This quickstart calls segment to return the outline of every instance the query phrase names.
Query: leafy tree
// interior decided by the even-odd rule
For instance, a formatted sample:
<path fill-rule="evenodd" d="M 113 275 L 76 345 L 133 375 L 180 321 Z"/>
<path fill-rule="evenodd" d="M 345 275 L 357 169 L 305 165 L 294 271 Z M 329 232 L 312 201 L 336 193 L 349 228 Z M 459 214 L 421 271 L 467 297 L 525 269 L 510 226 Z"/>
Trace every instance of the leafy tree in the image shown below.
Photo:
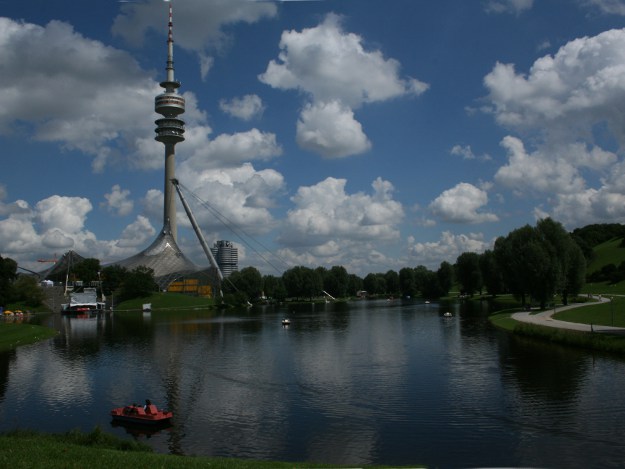
<path fill-rule="evenodd" d="M 568 295 L 575 296 L 580 292 L 585 283 L 586 263 L 586 259 L 581 249 L 576 245 L 571 247 L 571 251 L 568 253 L 569 257 L 569 268 L 566 273 L 565 287 L 562 292 L 562 299 L 564 304 L 568 304 Z"/>
<path fill-rule="evenodd" d="M 127 273 L 125 277 L 124 282 L 121 288 L 121 297 L 123 301 L 131 299 L 150 296 L 153 292 L 158 291 L 158 287 L 154 279 L 154 273 L 153 269 L 144 266 L 140 266 Z"/>
<path fill-rule="evenodd" d="M 422 292 L 423 297 L 428 298 L 440 298 L 444 293 L 440 283 L 439 278 L 436 272 L 429 271 L 424 278 L 424 282 Z"/>
<path fill-rule="evenodd" d="M 484 283 L 484 286 L 490 295 L 495 296 L 505 291 L 504 281 L 502 272 L 497 262 L 496 257 L 493 251 L 487 249 L 480 257 L 480 261 L 479 263 Z"/>
<path fill-rule="evenodd" d="M 464 293 L 468 294 L 472 296 L 475 292 L 481 292 L 483 285 L 483 280 L 480 267 L 480 255 L 473 252 L 465 252 L 458 257 L 456 263 L 456 273 L 457 279 L 461 286 Z"/>
<path fill-rule="evenodd" d="M 528 282 L 531 275 L 526 261 L 523 257 L 522 248 L 535 236 L 534 229 L 528 225 L 512 231 L 505 237 L 501 237 L 496 240 L 493 252 L 497 263 L 500 267 L 506 288 L 525 305 L 526 303 L 526 296 L 530 290 Z"/>
<path fill-rule="evenodd" d="M 23 302 L 26 306 L 33 307 L 41 306 L 45 297 L 44 291 L 39 284 L 38 280 L 34 277 L 26 275 L 19 275 L 13 284 L 14 301 Z"/>
<path fill-rule="evenodd" d="M 98 274 L 101 270 L 100 265 L 100 260 L 93 258 L 84 259 L 73 267 L 73 273 L 76 279 L 83 281 L 87 285 L 92 282 L 100 279 Z"/>
<path fill-rule="evenodd" d="M 587 263 L 590 263 L 595 257 L 595 253 L 592 246 L 588 242 L 588 241 L 581 237 L 574 235 L 571 235 L 573 240 L 579 247 L 583 253 Z"/>
<path fill-rule="evenodd" d="M 415 271 L 413 268 L 404 268 L 400 269 L 399 274 L 400 292 L 401 290 L 402 295 L 410 297 L 418 295 L 418 290 L 416 282 Z"/>
<path fill-rule="evenodd" d="M 562 300 L 566 304 L 570 295 L 577 294 L 583 285 L 583 276 L 585 272 L 585 258 L 580 247 L 559 223 L 549 218 L 539 221 L 534 229 L 528 225 L 513 231 L 507 237 L 497 239 L 494 250 L 495 258 L 502 271 L 505 283 L 510 291 L 520 298 L 525 305 L 526 294 L 538 301 L 543 309 L 557 292 L 562 296 Z"/>
<path fill-rule="evenodd" d="M 323 281 L 324 289 L 326 291 L 335 298 L 343 298 L 348 296 L 349 276 L 346 269 L 342 266 L 334 266 L 328 271 L 327 271 Z"/>
<path fill-rule="evenodd" d="M 524 263 L 524 270 L 527 275 L 527 291 L 531 297 L 539 302 L 541 309 L 545 308 L 547 303 L 552 299 L 555 292 L 558 278 L 557 271 L 558 267 L 552 256 L 548 244 L 540 241 L 538 238 L 533 238 L 521 248 L 520 255 Z"/>
<path fill-rule="evenodd" d="M 448 294 L 453 284 L 454 277 L 453 276 L 453 266 L 449 262 L 443 261 L 440 266 L 436 273 L 441 290 L 441 296 L 444 296 Z"/>
<path fill-rule="evenodd" d="M 233 272 L 224 283 L 223 287 L 225 293 L 233 293 L 236 291 L 243 293 L 247 301 L 255 300 L 260 297 L 263 290 L 263 285 L 262 276 L 256 268 L 252 267 L 246 267 L 241 270 Z"/>
<path fill-rule="evenodd" d="M 363 286 L 365 290 L 371 294 L 382 294 L 386 293 L 386 281 L 384 275 L 380 273 L 370 273 L 364 278 L 363 282 Z"/>
<path fill-rule="evenodd" d="M 547 245 L 550 255 L 550 259 L 553 264 L 553 281 L 555 292 L 560 293 L 564 304 L 568 304 L 568 298 L 569 294 L 577 294 L 583 285 L 583 278 L 586 268 L 585 259 L 582 263 L 583 254 L 580 248 L 561 224 L 549 218 L 537 221 L 536 229 L 540 237 Z"/>
<path fill-rule="evenodd" d="M 428 276 L 430 272 L 425 266 L 419 264 L 414 270 L 414 275 L 415 287 L 417 292 L 423 292 Z M 417 294 L 415 291 L 415 295 Z"/>
<path fill-rule="evenodd" d="M 320 294 L 323 286 L 321 274 L 318 272 L 303 266 L 297 266 L 284 272 L 282 278 L 288 294 L 291 297 L 305 297 L 312 298 Z"/>
<path fill-rule="evenodd" d="M 117 265 L 112 265 L 102 268 L 101 274 L 102 286 L 101 286 L 103 294 L 107 296 L 120 289 L 129 271 L 124 267 Z"/>
<path fill-rule="evenodd" d="M 297 297 L 302 296 L 302 292 L 304 291 L 304 269 L 308 268 L 301 266 L 296 266 L 284 272 L 282 276 L 283 283 L 286 289 L 288 297 Z"/>
<path fill-rule="evenodd" d="M 263 278 L 263 286 L 265 295 L 269 298 L 275 299 L 279 301 L 284 300 L 287 296 L 287 292 L 283 281 L 281 277 L 277 277 L 270 275 L 268 275 Z"/>
<path fill-rule="evenodd" d="M 311 299 L 315 297 L 320 295 L 323 288 L 323 280 L 319 272 L 315 271 L 311 269 L 306 269 L 303 273 L 303 277 L 304 283 L 303 287 L 302 296 L 307 297 Z"/>
<path fill-rule="evenodd" d="M 348 294 L 354 296 L 356 295 L 356 293 L 364 289 L 364 284 L 363 279 L 358 276 L 354 274 L 348 274 Z"/>
<path fill-rule="evenodd" d="M 12 284 L 17 275 L 17 263 L 13 259 L 0 257 L 0 305 L 5 305 L 12 301 L 13 294 L 12 291 Z"/>
<path fill-rule="evenodd" d="M 401 292 L 399 277 L 398 273 L 392 270 L 388 270 L 384 276 L 385 277 L 386 287 L 387 292 L 391 294 L 400 294 Z"/>

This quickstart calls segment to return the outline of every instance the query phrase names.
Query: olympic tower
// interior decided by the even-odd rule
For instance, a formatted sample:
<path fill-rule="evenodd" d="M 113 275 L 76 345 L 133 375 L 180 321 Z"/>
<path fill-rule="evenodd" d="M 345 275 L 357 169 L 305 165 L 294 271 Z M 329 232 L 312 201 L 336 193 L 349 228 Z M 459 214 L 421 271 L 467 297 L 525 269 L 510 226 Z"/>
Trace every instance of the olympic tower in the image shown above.
<path fill-rule="evenodd" d="M 168 226 L 174 240 L 177 240 L 176 205 L 175 190 L 171 182 L 175 175 L 175 144 L 184 141 L 184 121 L 178 117 L 185 112 L 185 99 L 176 92 L 181 83 L 174 79 L 173 44 L 173 19 L 172 6 L 170 2 L 169 11 L 168 40 L 167 38 L 168 51 L 166 71 L 166 80 L 159 84 L 165 91 L 155 97 L 155 111 L 164 117 L 155 121 L 156 127 L 156 135 L 155 139 L 165 145 L 164 197 L 164 207 L 163 222 L 166 230 Z"/>
<path fill-rule="evenodd" d="M 164 117 L 155 121 L 157 126 L 155 139 L 165 145 L 164 207 L 163 220 L 163 228 L 152 244 L 134 256 L 114 263 L 130 270 L 143 266 L 153 270 L 155 279 L 161 289 L 167 289 L 170 283 L 178 279 L 198 271 L 198 267 L 183 254 L 177 243 L 176 204 L 176 194 L 175 189 L 171 181 L 175 178 L 175 144 L 184 141 L 184 121 L 178 118 L 185 110 L 185 99 L 176 93 L 180 85 L 174 78 L 173 53 L 173 37 L 172 8 L 170 2 L 169 9 L 169 18 L 167 70 L 166 80 L 159 84 L 166 91 L 155 97 L 155 111 Z"/>

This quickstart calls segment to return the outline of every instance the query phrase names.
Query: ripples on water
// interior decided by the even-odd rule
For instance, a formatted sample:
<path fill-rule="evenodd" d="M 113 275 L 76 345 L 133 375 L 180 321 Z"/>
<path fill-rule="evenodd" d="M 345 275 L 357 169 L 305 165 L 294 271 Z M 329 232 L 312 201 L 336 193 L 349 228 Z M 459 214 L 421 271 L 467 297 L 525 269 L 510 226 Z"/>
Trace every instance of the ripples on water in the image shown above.
<path fill-rule="evenodd" d="M 96 425 L 128 437 L 124 427 L 110 427 L 108 412 L 112 407 L 149 398 L 175 412 L 175 426 L 153 435 L 134 434 L 160 452 L 282 460 L 301 460 L 353 465 L 376 464 L 426 464 L 439 467 L 495 466 L 588 467 L 618 467 L 623 462 L 625 407 L 620 397 L 625 381 L 623 361 L 507 336 L 491 329 L 481 311 L 468 311 L 457 305 L 428 305 L 387 301 L 301 307 L 287 311 L 268 308 L 223 315 L 219 313 L 133 314 L 81 320 L 63 319 L 59 324 L 65 333 L 57 338 L 0 357 L 0 429 L 35 428 L 47 431 L 90 430 Z M 293 324 L 285 329 L 279 322 L 288 313 Z M 453 318 L 442 318 L 442 311 L 453 310 Z"/>

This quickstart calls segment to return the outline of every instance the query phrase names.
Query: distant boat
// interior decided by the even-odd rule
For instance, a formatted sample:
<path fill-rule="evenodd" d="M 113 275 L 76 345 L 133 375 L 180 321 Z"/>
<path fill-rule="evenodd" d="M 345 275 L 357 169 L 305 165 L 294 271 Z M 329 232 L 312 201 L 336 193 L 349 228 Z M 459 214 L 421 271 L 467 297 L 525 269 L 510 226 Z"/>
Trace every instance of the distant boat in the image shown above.
<path fill-rule="evenodd" d="M 452 317 L 452 313 L 448 311 L 444 313 L 443 316 L 446 317 Z"/>
<path fill-rule="evenodd" d="M 142 308 L 143 312 L 151 312 L 151 303 L 146 303 L 142 305 Z"/>
<path fill-rule="evenodd" d="M 291 324 L 290 319 L 286 318 L 285 317 L 282 321 L 282 325 L 285 326 L 287 326 Z"/>

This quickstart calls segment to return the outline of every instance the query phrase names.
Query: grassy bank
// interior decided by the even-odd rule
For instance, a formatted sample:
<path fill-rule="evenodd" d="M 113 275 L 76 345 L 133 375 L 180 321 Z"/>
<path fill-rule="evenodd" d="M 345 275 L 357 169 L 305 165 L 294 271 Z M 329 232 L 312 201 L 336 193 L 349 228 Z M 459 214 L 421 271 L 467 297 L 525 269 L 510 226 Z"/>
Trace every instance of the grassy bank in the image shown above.
<path fill-rule="evenodd" d="M 511 315 L 521 309 L 512 309 L 494 313 L 489 318 L 490 322 L 497 327 L 515 334 L 539 339 L 554 343 L 582 348 L 589 350 L 625 355 L 625 336 L 576 331 L 520 322 L 512 319 Z M 602 307 L 606 304 L 593 304 L 558 313 L 554 317 L 561 320 L 590 324 L 604 324 L 606 317 Z M 571 318 L 577 318 L 577 321 L 571 321 Z"/>
<path fill-rule="evenodd" d="M 514 329 L 514 333 L 520 335 L 538 338 L 551 342 L 569 346 L 573 346 L 595 351 L 621 354 L 625 354 L 625 337 L 599 333 L 582 332 L 555 328 L 526 323 L 518 323 Z"/>
<path fill-rule="evenodd" d="M 341 466 L 311 463 L 293 463 L 256 461 L 228 458 L 214 458 L 167 455 L 154 453 L 148 446 L 137 442 L 119 439 L 96 428 L 92 433 L 71 432 L 61 435 L 47 434 L 25 431 L 17 431 L 0 435 L 0 467 L 8 467 L 16 469 L 37 467 L 55 469 L 71 469 L 75 468 L 108 469 L 112 467 L 155 468 L 175 469 L 180 468 L 244 469 L 319 468 L 336 468 Z"/>
<path fill-rule="evenodd" d="M 55 336 L 58 332 L 55 330 L 47 327 L 36 325 L 12 322 L 0 322 L 0 351 L 4 351 L 16 348 L 17 346 L 29 344 Z"/>
<path fill-rule="evenodd" d="M 215 307 L 215 303 L 213 299 L 186 295 L 178 293 L 169 293 L 157 292 L 148 297 L 134 299 L 122 302 L 118 304 L 116 303 L 114 308 L 116 311 L 133 310 L 141 310 L 144 303 L 151 303 L 153 310 L 188 309 L 211 308 Z"/>

